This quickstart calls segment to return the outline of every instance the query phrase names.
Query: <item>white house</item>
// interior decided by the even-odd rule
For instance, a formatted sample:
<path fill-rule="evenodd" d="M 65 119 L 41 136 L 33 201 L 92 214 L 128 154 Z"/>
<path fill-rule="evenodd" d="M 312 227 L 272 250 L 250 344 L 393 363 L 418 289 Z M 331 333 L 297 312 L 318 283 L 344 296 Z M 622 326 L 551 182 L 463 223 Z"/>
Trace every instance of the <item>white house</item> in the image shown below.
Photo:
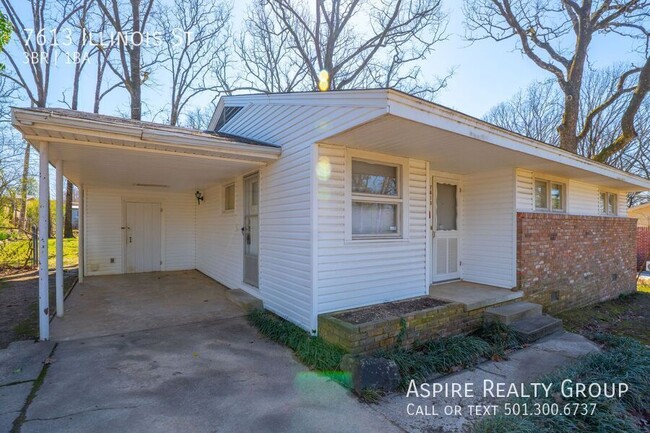
<path fill-rule="evenodd" d="M 231 289 L 242 289 L 263 300 L 264 307 L 315 333 L 318 314 L 429 294 L 431 284 L 456 279 L 508 290 L 519 288 L 536 300 L 560 301 L 563 308 L 577 304 L 572 289 L 582 284 L 571 272 L 591 272 L 600 283 L 600 299 L 614 291 L 627 291 L 633 282 L 627 263 L 629 235 L 625 193 L 650 189 L 650 181 L 505 130 L 450 109 L 391 89 L 234 96 L 221 98 L 207 133 L 198 131 L 58 109 L 13 109 L 13 124 L 41 154 L 42 192 L 46 191 L 48 162 L 80 188 L 80 278 L 98 275 L 167 270 L 197 269 Z M 622 248 L 601 248 L 598 271 L 588 252 L 604 241 L 618 243 L 619 236 L 627 237 Z M 548 243 L 561 239 L 577 246 L 571 258 L 573 268 L 565 268 L 565 247 Z M 547 243 L 541 267 L 530 266 L 531 252 Z M 543 233 L 542 239 L 530 244 L 529 227 L 533 235 Z M 594 221 L 603 226 L 594 233 Z"/>

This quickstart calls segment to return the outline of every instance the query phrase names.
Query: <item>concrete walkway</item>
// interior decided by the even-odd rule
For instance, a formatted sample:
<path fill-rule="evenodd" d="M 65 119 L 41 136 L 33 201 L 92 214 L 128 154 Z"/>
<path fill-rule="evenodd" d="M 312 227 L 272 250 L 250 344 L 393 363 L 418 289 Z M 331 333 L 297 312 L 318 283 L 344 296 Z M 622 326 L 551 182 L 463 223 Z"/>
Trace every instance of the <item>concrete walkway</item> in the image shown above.
<path fill-rule="evenodd" d="M 393 394 L 383 400 L 380 404 L 372 406 L 376 411 L 406 431 L 428 433 L 434 432 L 461 433 L 472 421 L 476 420 L 476 416 L 469 416 L 469 406 L 496 404 L 503 407 L 504 399 L 482 399 L 484 380 L 490 380 L 495 383 L 516 384 L 528 384 L 564 365 L 573 362 L 579 357 L 600 350 L 595 344 L 580 335 L 564 332 L 549 336 L 521 350 L 512 353 L 507 361 L 496 362 L 492 361 L 484 363 L 472 370 L 466 370 L 433 381 L 446 385 L 472 383 L 475 398 L 419 398 L 414 396 L 406 397 L 406 393 Z M 459 405 L 462 409 L 462 416 L 444 415 L 443 410 L 446 405 Z M 430 412 L 424 415 L 409 415 L 419 407 Z M 431 415 L 431 406 L 436 406 L 437 415 Z"/>

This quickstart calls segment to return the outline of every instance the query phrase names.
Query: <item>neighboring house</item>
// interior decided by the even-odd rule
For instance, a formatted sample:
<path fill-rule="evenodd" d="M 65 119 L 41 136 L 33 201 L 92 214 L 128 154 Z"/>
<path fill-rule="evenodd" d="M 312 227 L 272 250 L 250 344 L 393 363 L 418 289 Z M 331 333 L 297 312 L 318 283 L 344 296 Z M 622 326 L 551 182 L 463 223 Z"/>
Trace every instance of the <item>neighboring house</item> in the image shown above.
<path fill-rule="evenodd" d="M 646 271 L 650 270 L 650 243 L 650 203 L 647 203 L 635 206 L 628 209 L 628 216 L 631 218 L 636 218 L 637 224 L 637 269 Z"/>
<path fill-rule="evenodd" d="M 626 192 L 650 190 L 650 181 L 502 129 L 455 111 L 394 90 L 361 90 L 331 92 L 233 96 L 221 98 L 208 131 L 204 132 L 57 109 L 13 109 L 13 124 L 37 150 L 47 143 L 46 159 L 53 163 L 62 160 L 63 173 L 80 188 L 81 276 L 169 270 L 197 269 L 231 289 L 242 289 L 262 299 L 265 307 L 312 332 L 317 332 L 319 314 L 429 294 L 430 284 L 459 279 L 509 290 L 517 288 L 552 312 L 583 305 L 635 290 L 634 248 L 635 221 L 626 217 Z"/>
<path fill-rule="evenodd" d="M 637 219 L 637 227 L 650 227 L 650 203 L 645 203 L 640 205 L 634 206 L 628 209 L 628 217 Z"/>
<path fill-rule="evenodd" d="M 71 212 L 71 224 L 73 229 L 78 229 L 79 227 L 79 205 L 77 202 L 73 202 L 71 206 L 72 211 Z"/>

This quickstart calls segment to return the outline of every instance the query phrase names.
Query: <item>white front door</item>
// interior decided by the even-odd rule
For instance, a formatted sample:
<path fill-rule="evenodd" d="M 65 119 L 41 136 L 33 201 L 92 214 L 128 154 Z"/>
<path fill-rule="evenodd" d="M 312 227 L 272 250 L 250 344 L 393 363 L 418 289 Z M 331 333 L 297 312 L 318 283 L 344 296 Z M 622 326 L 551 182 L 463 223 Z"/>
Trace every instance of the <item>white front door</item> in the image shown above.
<path fill-rule="evenodd" d="M 456 181 L 443 179 L 434 177 L 432 183 L 433 187 L 432 207 L 433 242 L 432 255 L 433 260 L 432 267 L 433 283 L 460 278 L 459 259 L 459 188 Z"/>
<path fill-rule="evenodd" d="M 244 274 L 243 281 L 248 284 L 254 287 L 258 287 L 258 263 L 259 241 L 259 175 L 255 174 L 244 178 L 244 226 L 242 230 L 244 237 Z"/>
<path fill-rule="evenodd" d="M 126 272 L 131 273 L 161 271 L 161 205 L 157 203 L 126 202 L 126 228 L 125 232 L 126 236 L 125 240 L 126 244 L 125 252 L 126 256 Z"/>

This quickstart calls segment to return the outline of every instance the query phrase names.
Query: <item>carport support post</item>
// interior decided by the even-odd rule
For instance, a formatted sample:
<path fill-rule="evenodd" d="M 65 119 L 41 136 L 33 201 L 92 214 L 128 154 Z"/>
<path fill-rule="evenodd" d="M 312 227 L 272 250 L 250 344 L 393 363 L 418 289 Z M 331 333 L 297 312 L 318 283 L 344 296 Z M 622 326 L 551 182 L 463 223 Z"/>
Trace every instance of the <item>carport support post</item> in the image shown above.
<path fill-rule="evenodd" d="M 56 315 L 61 318 L 64 314 L 64 302 L 63 279 L 63 222 L 64 218 L 63 213 L 63 161 L 59 160 L 56 164 Z"/>
<path fill-rule="evenodd" d="M 79 205 L 78 234 L 78 283 L 84 283 L 85 261 L 85 209 L 84 190 L 83 185 L 78 185 L 79 195 Z"/>
<path fill-rule="evenodd" d="M 49 285 L 48 252 L 48 235 L 49 213 L 49 175 L 48 142 L 41 142 L 39 150 L 39 315 L 39 333 L 41 341 L 49 340 Z"/>

